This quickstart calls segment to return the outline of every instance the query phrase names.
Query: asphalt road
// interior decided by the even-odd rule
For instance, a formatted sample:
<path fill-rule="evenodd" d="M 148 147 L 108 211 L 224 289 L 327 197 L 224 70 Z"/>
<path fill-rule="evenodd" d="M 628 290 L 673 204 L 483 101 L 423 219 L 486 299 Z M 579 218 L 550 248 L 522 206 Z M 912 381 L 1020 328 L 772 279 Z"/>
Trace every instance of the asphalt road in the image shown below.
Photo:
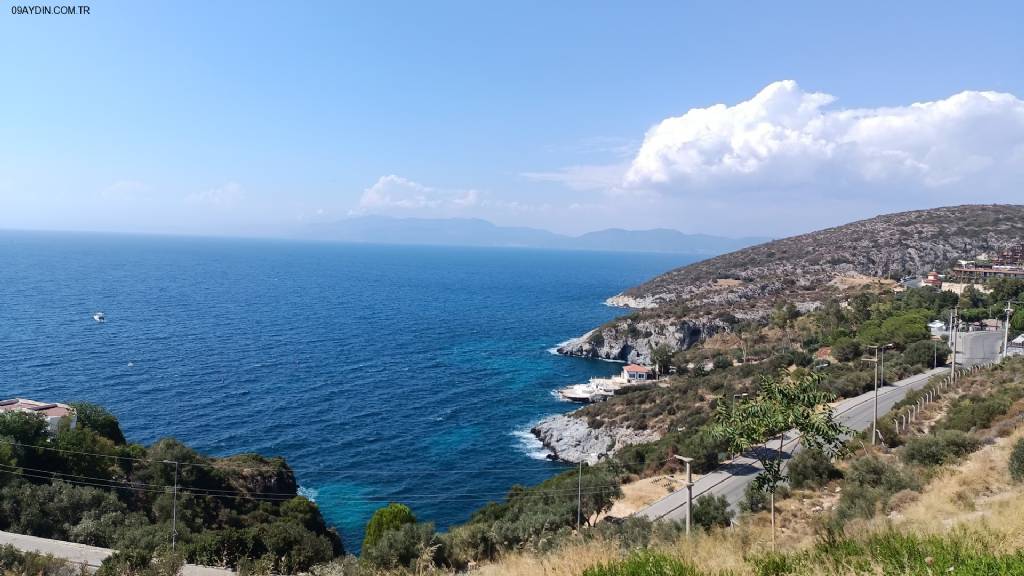
<path fill-rule="evenodd" d="M 746 488 L 762 470 L 760 462 L 752 456 L 757 452 L 749 453 L 724 464 L 714 471 L 699 478 L 693 485 L 693 500 L 705 494 L 724 496 L 734 508 L 743 498 Z M 989 363 L 997 359 L 1002 340 L 1002 332 L 975 332 L 961 335 L 958 345 L 957 362 L 965 367 Z M 842 401 L 835 406 L 835 418 L 847 427 L 856 430 L 863 430 L 869 427 L 873 419 L 874 392 L 870 392 Z M 877 414 L 883 415 L 911 391 L 925 386 L 931 376 L 948 372 L 949 368 L 939 368 L 892 383 L 879 389 Z M 687 492 L 685 488 L 666 496 L 635 514 L 654 520 L 664 519 L 684 520 L 686 515 Z M 783 446 L 784 458 L 788 459 L 799 450 L 799 440 L 794 430 L 783 435 Z M 754 450 L 777 450 L 780 439 L 776 438 L 768 443 L 768 448 L 761 447 Z"/>
<path fill-rule="evenodd" d="M 47 539 L 0 531 L 0 545 L 9 544 L 20 550 L 50 555 L 67 560 L 76 564 L 84 565 L 94 570 L 99 567 L 103 560 L 114 552 L 109 549 L 62 541 Z M 225 569 L 186 564 L 180 573 L 184 576 L 224 576 L 235 575 L 233 571 Z"/>

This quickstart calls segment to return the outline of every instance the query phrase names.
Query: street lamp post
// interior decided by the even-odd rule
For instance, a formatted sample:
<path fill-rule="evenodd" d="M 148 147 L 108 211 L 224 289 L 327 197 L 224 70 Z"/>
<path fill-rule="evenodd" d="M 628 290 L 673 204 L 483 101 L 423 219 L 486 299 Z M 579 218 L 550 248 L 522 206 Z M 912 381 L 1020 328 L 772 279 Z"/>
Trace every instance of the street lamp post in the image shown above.
<path fill-rule="evenodd" d="M 1003 352 L 1002 356 L 1004 360 L 1008 354 L 1008 335 L 1011 317 L 1015 310 L 1010 305 L 1014 303 L 1019 303 L 1009 299 L 1005 310 L 1006 316 L 1004 326 L 1004 333 Z"/>
<path fill-rule="evenodd" d="M 685 466 L 686 479 L 687 497 L 686 530 L 686 535 L 689 536 L 691 531 L 692 505 L 692 490 L 693 486 L 691 468 L 691 463 L 693 462 L 693 458 L 676 455 L 674 457 L 678 460 L 684 462 Z"/>
<path fill-rule="evenodd" d="M 950 373 L 950 377 L 951 383 L 954 383 L 956 379 L 957 343 L 957 333 L 959 321 L 958 307 L 954 307 L 953 311 L 951 311 L 951 317 L 949 330 L 952 352 L 952 357 Z"/>
<path fill-rule="evenodd" d="M 871 442 L 874 446 L 877 442 L 878 432 L 877 428 L 878 412 L 878 395 L 880 382 L 884 386 L 884 353 L 886 349 L 894 347 L 892 343 L 882 345 L 873 345 L 869 347 L 874 349 L 875 354 L 873 359 L 875 376 L 874 381 L 873 406 L 872 431 Z M 879 350 L 881 350 L 881 358 L 879 358 Z"/>

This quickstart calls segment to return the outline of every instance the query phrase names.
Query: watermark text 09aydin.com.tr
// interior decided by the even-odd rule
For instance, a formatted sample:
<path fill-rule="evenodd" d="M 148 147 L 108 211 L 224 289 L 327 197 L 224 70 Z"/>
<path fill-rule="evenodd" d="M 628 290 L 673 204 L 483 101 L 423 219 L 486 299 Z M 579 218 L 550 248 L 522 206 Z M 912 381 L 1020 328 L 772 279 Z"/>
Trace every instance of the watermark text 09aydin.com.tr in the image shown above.
<path fill-rule="evenodd" d="M 39 5 L 23 5 L 15 4 L 10 7 L 10 13 L 14 15 L 90 15 L 90 5 L 51 4 Z"/>

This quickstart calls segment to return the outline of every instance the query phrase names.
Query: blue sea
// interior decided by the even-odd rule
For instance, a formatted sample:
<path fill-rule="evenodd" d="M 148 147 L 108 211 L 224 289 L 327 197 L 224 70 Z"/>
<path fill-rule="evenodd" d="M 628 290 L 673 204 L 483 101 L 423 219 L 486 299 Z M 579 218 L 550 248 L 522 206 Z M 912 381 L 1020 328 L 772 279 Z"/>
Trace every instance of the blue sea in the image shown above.
<path fill-rule="evenodd" d="M 550 348 L 622 313 L 602 305 L 603 299 L 652 276 L 697 259 L 683 255 L 328 244 L 283 241 L 57 233 L 0 232 L 0 397 L 19 396 L 48 401 L 92 401 L 114 412 L 130 440 L 146 444 L 171 435 L 203 452 L 219 456 L 249 451 L 287 457 L 304 492 L 318 503 L 328 521 L 341 531 L 349 549 L 357 549 L 365 523 L 375 509 L 393 500 L 409 504 L 420 519 L 434 521 L 440 529 L 465 520 L 482 504 L 501 499 L 511 485 L 536 483 L 565 467 L 549 460 L 527 429 L 540 417 L 573 409 L 551 393 L 555 388 L 618 371 L 616 364 L 555 356 Z M 91 319 L 96 310 L 107 314 L 104 325 Z"/>

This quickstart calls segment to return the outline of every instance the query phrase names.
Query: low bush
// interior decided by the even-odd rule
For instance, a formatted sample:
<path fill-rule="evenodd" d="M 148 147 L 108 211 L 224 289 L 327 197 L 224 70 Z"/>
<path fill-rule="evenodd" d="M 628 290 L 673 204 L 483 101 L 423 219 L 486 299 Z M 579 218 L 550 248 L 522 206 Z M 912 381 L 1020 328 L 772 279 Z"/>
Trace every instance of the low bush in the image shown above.
<path fill-rule="evenodd" d="M 56 576 L 84 576 L 88 573 L 84 567 L 77 567 L 63 560 L 48 556 L 32 553 L 22 552 L 9 545 L 1 545 L 0 550 L 0 574 L 11 575 Z"/>
<path fill-rule="evenodd" d="M 730 525 L 734 513 L 730 510 L 728 500 L 723 496 L 716 496 L 704 495 L 697 499 L 693 506 L 691 520 L 691 524 L 703 527 L 706 531 L 714 527 L 725 527 Z"/>
<path fill-rule="evenodd" d="M 797 453 L 788 464 L 789 478 L 790 484 L 795 488 L 813 488 L 823 486 L 833 479 L 841 477 L 841 473 L 832 463 L 829 457 L 820 450 L 814 449 L 805 449 Z"/>
<path fill-rule="evenodd" d="M 1020 397 L 1020 390 L 1013 390 L 984 396 L 975 394 L 958 398 L 949 409 L 946 415 L 936 426 L 942 429 L 959 430 L 965 432 L 988 427 L 995 419 L 1008 411 L 1014 400 Z"/>
<path fill-rule="evenodd" d="M 384 532 L 376 542 L 362 550 L 361 558 L 373 566 L 386 569 L 413 568 L 418 564 L 425 566 L 433 566 L 444 554 L 441 541 L 437 537 L 432 523 L 404 524 L 397 528 Z"/>
<path fill-rule="evenodd" d="M 892 496 L 903 490 L 917 490 L 921 486 L 915 477 L 900 467 L 886 462 L 874 455 L 854 460 L 845 476 L 846 480 L 836 511 L 836 518 L 841 522 L 854 518 L 870 518 L 880 511 L 887 511 Z"/>
<path fill-rule="evenodd" d="M 769 509 L 770 503 L 770 499 L 769 494 L 757 487 L 755 483 L 750 482 L 745 490 L 743 500 L 740 501 L 739 506 L 740 510 L 747 513 L 756 513 Z"/>
<path fill-rule="evenodd" d="M 980 441 L 959 430 L 941 430 L 931 434 L 912 438 L 907 441 L 900 454 L 904 462 L 926 466 L 936 466 L 957 461 L 964 456 L 977 450 L 980 445 Z"/>
<path fill-rule="evenodd" d="M 183 561 L 180 556 L 165 552 L 154 555 L 144 550 L 124 550 L 115 552 L 103 561 L 95 576 L 177 576 L 180 572 L 183 565 Z"/>
<path fill-rule="evenodd" d="M 1019 482 L 1024 481 L 1024 437 L 1016 442 L 1013 449 L 1008 462 L 1009 473 L 1014 481 Z"/>

